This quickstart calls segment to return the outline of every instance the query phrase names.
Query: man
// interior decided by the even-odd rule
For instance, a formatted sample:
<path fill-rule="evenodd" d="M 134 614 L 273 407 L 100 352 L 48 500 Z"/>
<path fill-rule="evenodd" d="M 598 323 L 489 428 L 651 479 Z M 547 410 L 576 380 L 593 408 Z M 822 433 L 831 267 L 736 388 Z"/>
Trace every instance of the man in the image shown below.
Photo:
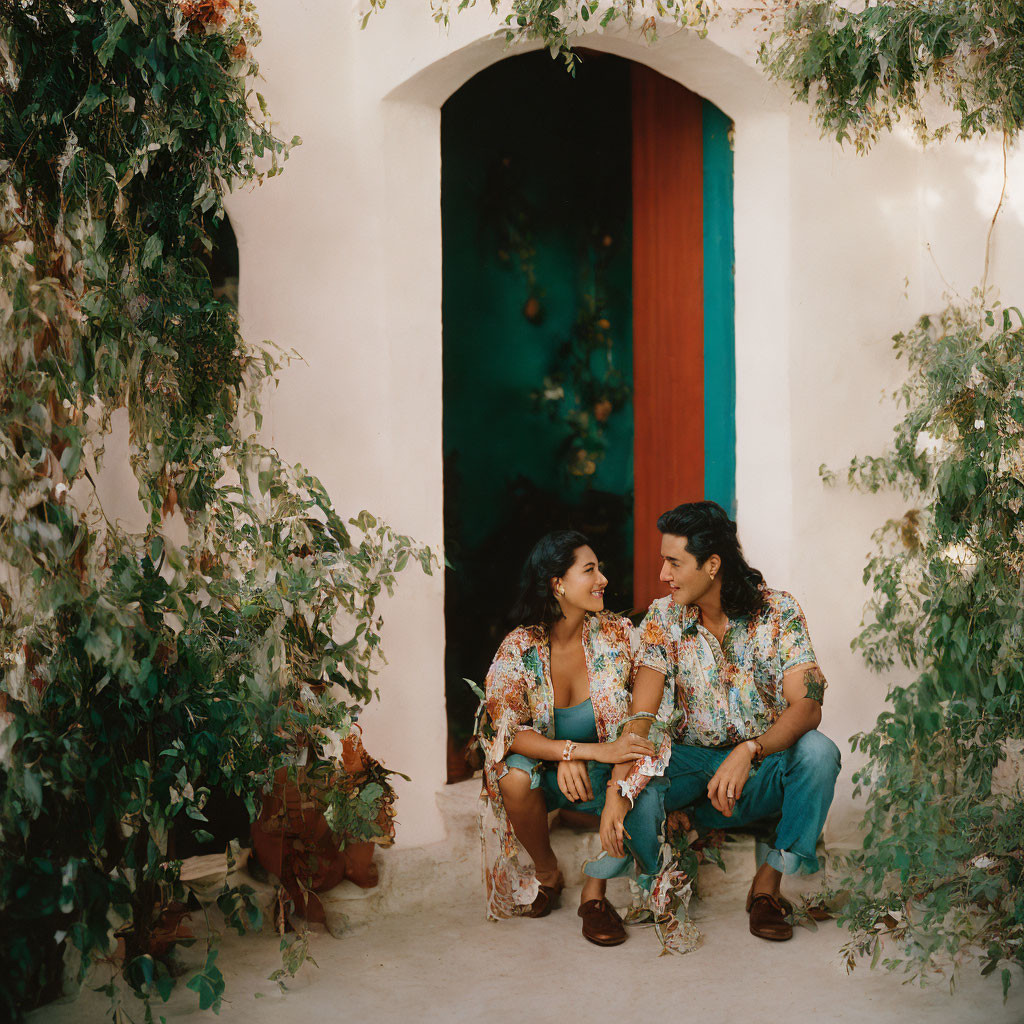
<path fill-rule="evenodd" d="M 768 818 L 779 818 L 772 839 L 757 843 L 757 867 L 747 900 L 751 934 L 774 941 L 792 938 L 792 927 L 786 919 L 791 906 L 779 893 L 783 873 L 818 871 L 816 844 L 832 799 L 841 760 L 837 746 L 817 730 L 826 681 L 817 665 L 803 613 L 791 594 L 766 588 L 761 574 L 745 562 L 733 523 L 718 504 L 708 501 L 682 504 L 658 518 L 663 566 L 660 578 L 671 594 L 653 602 L 641 626 L 634 690 L 648 692 L 660 682 L 668 685 L 687 715 L 677 728 L 667 772 L 666 812 L 696 804 L 692 816 L 704 829 L 742 825 Z"/>

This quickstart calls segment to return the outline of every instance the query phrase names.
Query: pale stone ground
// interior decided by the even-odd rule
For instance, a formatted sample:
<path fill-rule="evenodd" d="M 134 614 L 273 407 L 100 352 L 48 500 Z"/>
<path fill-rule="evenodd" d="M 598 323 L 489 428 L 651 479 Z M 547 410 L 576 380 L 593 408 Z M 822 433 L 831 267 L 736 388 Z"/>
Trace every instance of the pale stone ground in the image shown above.
<path fill-rule="evenodd" d="M 338 940 L 322 931 L 312 937 L 311 951 L 320 968 L 306 965 L 283 996 L 267 977 L 280 963 L 275 935 L 225 936 L 218 961 L 228 985 L 219 1019 L 229 1024 L 304 1024 L 308 1021 L 414 1021 L 477 1022 L 605 1022 L 666 1020 L 829 1022 L 860 1024 L 955 1022 L 959 1024 L 1020 1024 L 1024 1019 L 1024 973 L 1016 972 L 1009 1002 L 1003 1004 L 998 978 L 981 979 L 973 966 L 963 971 L 955 995 L 941 979 L 923 989 L 863 964 L 848 976 L 838 954 L 844 935 L 830 922 L 813 932 L 800 928 L 791 942 L 776 944 L 751 937 L 742 905 L 753 863 L 752 848 L 744 842 L 730 852 L 726 874 L 711 866 L 701 875 L 706 897 L 691 909 L 706 939 L 701 949 L 684 957 L 658 957 L 659 943 L 651 929 L 633 928 L 627 944 L 610 950 L 592 946 L 579 936 L 578 888 L 565 890 L 562 907 L 546 919 L 489 922 L 483 919 L 478 850 L 470 829 L 473 784 L 449 788 L 442 803 L 455 841 L 445 847 L 387 853 L 381 891 L 361 900 L 343 886 L 331 905 L 335 912 L 341 907 L 353 926 Z M 106 999 L 88 990 L 75 1001 L 51 1005 L 31 1016 L 32 1024 L 88 1024 L 109 1019 Z M 195 994 L 179 986 L 168 1005 L 157 1010 L 170 1021 L 200 1020 Z M 596 838 L 561 834 L 555 847 L 564 867 Z M 625 902 L 624 884 L 610 892 L 616 902 Z M 188 963 L 200 958 L 198 947 L 184 951 Z M 784 890 L 794 896 L 802 887 L 787 880 Z M 125 1007 L 136 1021 L 143 1018 L 130 1001 Z"/>

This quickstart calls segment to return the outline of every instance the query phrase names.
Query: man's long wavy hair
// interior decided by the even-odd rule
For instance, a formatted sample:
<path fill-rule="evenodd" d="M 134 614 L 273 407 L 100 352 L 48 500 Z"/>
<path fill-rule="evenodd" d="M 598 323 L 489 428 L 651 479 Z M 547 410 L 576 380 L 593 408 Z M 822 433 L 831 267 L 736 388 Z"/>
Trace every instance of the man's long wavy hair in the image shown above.
<path fill-rule="evenodd" d="M 586 536 L 575 530 L 561 530 L 546 534 L 536 544 L 525 561 L 521 574 L 519 592 L 509 616 L 511 626 L 538 625 L 549 628 L 563 617 L 561 609 L 551 590 L 550 579 L 563 576 L 574 563 L 577 549 L 590 544 Z"/>
<path fill-rule="evenodd" d="M 695 556 L 699 569 L 713 553 L 721 558 L 721 602 L 723 612 L 730 618 L 755 614 L 762 607 L 764 600 L 760 587 L 764 582 L 761 572 L 749 566 L 744 557 L 738 540 L 736 523 L 730 519 L 724 509 L 714 501 L 702 501 L 682 504 L 660 516 L 656 526 L 661 533 L 686 538 L 686 551 Z"/>

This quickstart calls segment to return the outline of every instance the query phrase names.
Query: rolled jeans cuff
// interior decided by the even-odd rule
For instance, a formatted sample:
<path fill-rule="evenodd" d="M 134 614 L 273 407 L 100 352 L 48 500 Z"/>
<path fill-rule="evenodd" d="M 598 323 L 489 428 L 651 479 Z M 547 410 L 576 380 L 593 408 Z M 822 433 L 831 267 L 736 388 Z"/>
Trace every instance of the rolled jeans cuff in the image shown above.
<path fill-rule="evenodd" d="M 817 856 L 808 857 L 789 851 L 777 849 L 763 840 L 757 839 L 755 843 L 756 865 L 760 866 L 766 864 L 783 874 L 812 874 L 818 871 L 820 866 Z"/>

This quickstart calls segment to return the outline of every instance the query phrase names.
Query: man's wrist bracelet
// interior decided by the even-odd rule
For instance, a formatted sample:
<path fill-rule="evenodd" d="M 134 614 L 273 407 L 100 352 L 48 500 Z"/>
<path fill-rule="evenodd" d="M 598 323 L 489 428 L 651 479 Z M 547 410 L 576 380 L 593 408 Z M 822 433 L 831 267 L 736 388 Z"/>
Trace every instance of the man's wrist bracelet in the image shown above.
<path fill-rule="evenodd" d="M 751 765 L 755 766 L 761 763 L 765 755 L 763 747 L 761 743 L 758 739 L 749 739 L 744 742 L 751 754 Z"/>

